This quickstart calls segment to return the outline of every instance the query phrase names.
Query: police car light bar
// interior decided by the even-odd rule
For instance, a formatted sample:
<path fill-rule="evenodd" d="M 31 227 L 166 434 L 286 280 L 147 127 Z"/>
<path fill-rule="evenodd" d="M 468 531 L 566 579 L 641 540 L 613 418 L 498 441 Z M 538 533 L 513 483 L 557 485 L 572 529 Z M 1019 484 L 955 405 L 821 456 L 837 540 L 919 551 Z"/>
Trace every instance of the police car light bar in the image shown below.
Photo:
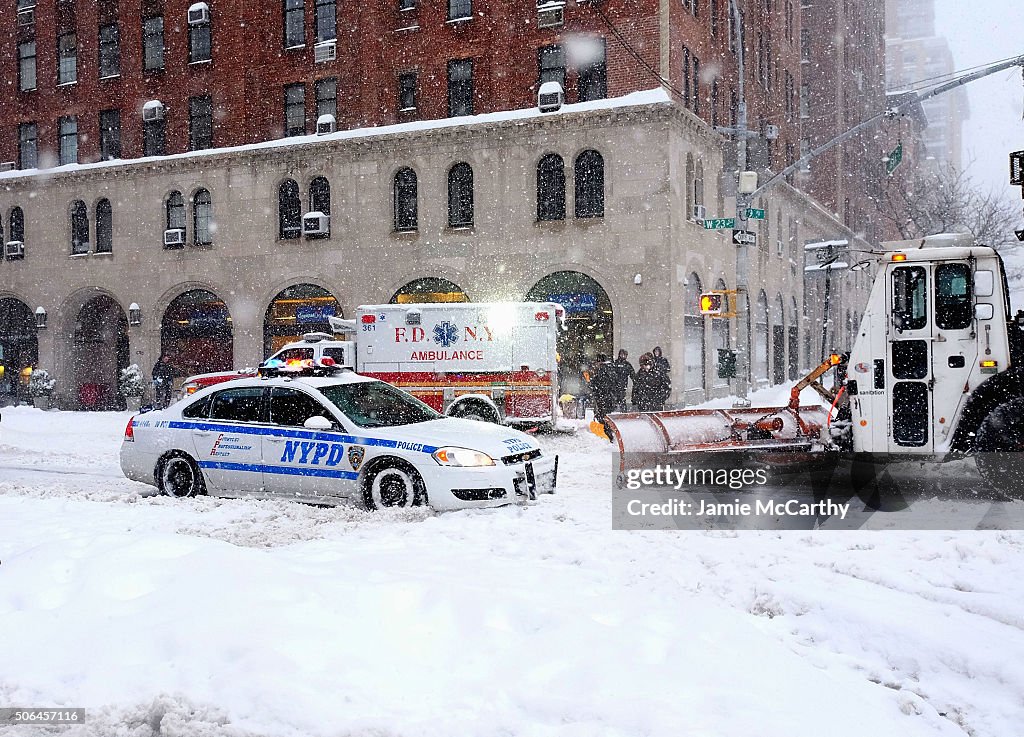
<path fill-rule="evenodd" d="M 330 357 L 324 357 L 318 361 L 310 359 L 286 362 L 279 359 L 271 359 L 267 361 L 258 368 L 258 375 L 265 378 L 276 377 L 299 377 L 332 376 L 342 372 L 352 370 L 347 367 L 339 365 Z"/>

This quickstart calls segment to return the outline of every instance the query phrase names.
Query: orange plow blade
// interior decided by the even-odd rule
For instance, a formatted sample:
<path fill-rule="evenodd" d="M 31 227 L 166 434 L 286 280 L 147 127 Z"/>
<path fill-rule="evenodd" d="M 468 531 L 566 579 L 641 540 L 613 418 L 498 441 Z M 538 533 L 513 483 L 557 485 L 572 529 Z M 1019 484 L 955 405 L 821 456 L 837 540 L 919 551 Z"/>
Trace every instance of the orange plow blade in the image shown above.
<path fill-rule="evenodd" d="M 630 457 L 640 463 L 640 454 L 675 455 L 726 453 L 751 454 L 768 463 L 793 463 L 822 449 L 821 432 L 827 423 L 828 410 L 820 405 L 792 407 L 709 409 L 687 409 L 639 413 L 615 413 L 608 416 L 619 451 L 621 471 L 630 465 Z"/>

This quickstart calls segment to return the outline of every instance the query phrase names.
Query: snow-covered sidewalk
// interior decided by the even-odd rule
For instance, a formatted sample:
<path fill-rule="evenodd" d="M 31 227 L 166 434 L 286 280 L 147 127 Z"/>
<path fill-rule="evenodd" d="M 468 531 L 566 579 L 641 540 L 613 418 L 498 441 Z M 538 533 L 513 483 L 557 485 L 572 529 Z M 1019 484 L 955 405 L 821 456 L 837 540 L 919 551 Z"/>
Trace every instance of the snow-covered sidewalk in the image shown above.
<path fill-rule="evenodd" d="M 120 476 L 116 456 L 128 414 L 48 412 L 6 408 L 0 431 L 0 705 L 88 707 L 88 722 L 62 734 L 119 737 L 172 736 L 500 735 L 616 737 L 643 735 L 966 735 L 1012 737 L 1024 720 L 1024 533 L 799 532 L 781 533 L 612 532 L 609 445 L 588 434 L 546 437 L 547 450 L 560 453 L 560 493 L 530 506 L 436 515 L 421 511 L 387 514 L 248 500 L 167 500 Z M 3 734 L 30 735 L 35 728 L 13 727 Z"/>

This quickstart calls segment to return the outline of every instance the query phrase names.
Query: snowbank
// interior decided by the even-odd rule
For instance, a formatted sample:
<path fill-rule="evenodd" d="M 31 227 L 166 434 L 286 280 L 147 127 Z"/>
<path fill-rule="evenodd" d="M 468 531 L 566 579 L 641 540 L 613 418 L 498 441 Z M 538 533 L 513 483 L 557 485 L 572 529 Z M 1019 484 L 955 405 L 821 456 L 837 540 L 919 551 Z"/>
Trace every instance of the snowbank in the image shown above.
<path fill-rule="evenodd" d="M 112 476 L 127 414 L 42 412 L 4 409 L 0 438 L 0 631 L 14 636 L 0 637 L 0 703 L 88 707 L 90 723 L 63 731 L 73 737 L 370 735 L 592 737 L 707 735 L 957 735 L 1008 737 L 1024 722 L 1024 535 L 1017 533 L 745 533 L 611 532 L 611 458 L 608 444 L 588 434 L 543 438 L 562 457 L 560 493 L 530 506 L 435 515 L 423 512 L 388 515 L 243 500 L 175 500 L 141 495 L 147 487 Z"/>

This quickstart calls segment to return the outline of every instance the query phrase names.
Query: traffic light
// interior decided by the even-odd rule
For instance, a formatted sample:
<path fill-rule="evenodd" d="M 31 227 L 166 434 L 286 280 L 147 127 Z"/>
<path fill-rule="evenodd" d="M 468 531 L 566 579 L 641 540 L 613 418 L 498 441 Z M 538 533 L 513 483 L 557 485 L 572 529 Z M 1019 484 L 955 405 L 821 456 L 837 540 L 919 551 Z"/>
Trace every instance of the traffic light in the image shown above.
<path fill-rule="evenodd" d="M 699 298 L 699 306 L 701 315 L 720 315 L 725 312 L 725 295 L 718 293 L 702 293 Z"/>

